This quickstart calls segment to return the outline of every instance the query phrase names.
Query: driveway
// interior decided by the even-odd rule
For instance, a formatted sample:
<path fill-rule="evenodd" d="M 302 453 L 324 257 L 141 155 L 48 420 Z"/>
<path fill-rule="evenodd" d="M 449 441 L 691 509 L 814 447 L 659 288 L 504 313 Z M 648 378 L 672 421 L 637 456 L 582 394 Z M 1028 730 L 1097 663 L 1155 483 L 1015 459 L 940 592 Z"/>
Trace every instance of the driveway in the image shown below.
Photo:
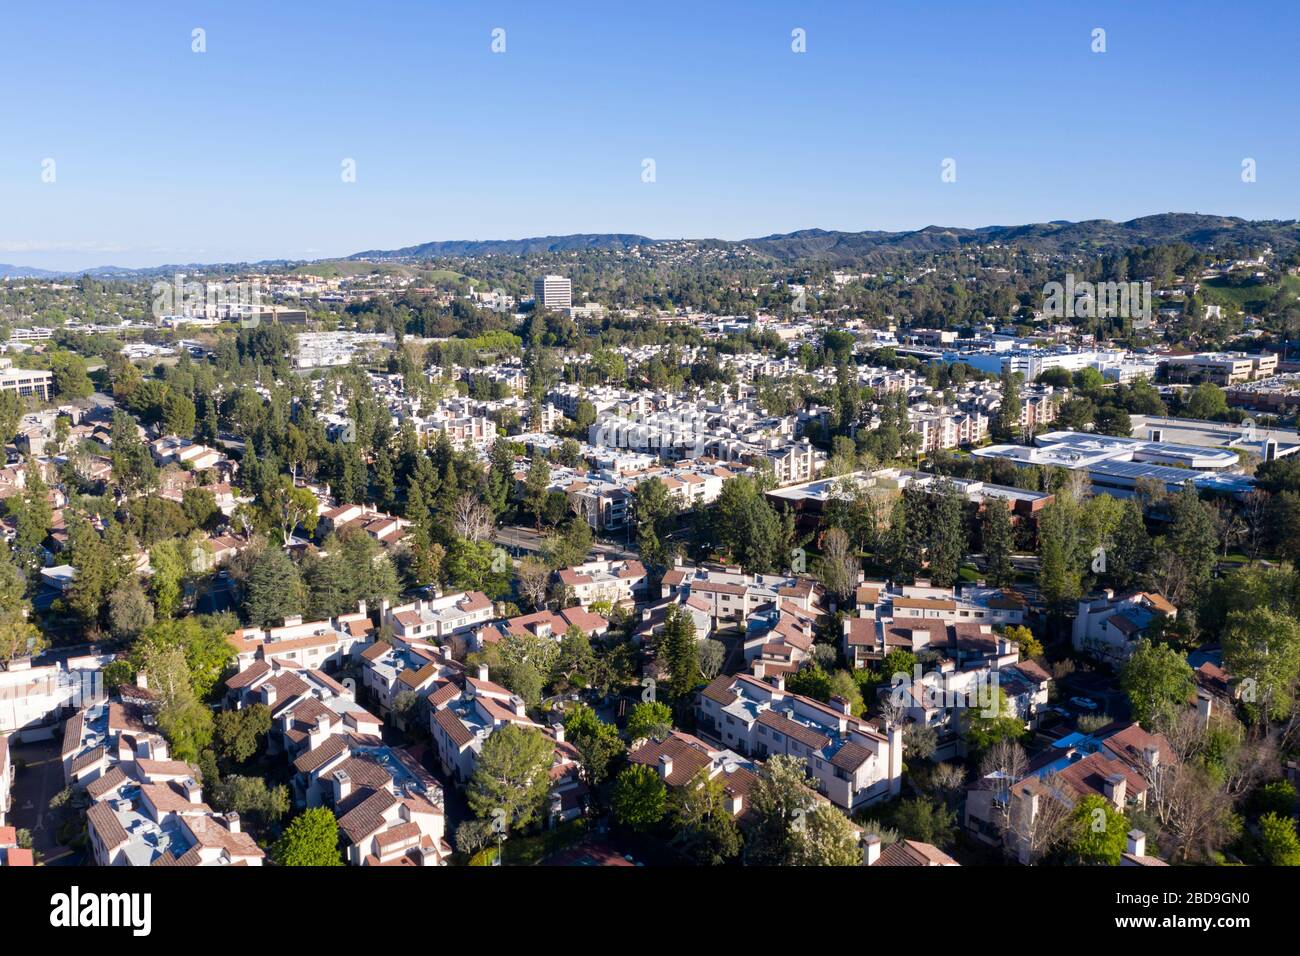
<path fill-rule="evenodd" d="M 12 793 L 11 825 L 31 831 L 34 848 L 41 856 L 45 865 L 70 864 L 78 862 L 78 855 L 73 851 L 57 843 L 55 815 L 49 809 L 49 801 L 65 788 L 62 763 L 59 754 L 62 738 L 57 734 L 54 740 L 17 744 L 11 739 L 11 756 L 20 767 L 15 774 Z"/>

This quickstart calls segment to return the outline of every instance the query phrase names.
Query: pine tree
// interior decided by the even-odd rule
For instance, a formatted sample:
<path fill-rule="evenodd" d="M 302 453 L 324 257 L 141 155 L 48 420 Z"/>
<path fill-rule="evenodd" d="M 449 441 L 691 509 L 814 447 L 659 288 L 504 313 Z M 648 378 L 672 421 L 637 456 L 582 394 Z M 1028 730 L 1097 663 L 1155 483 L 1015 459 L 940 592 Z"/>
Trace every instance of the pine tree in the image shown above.
<path fill-rule="evenodd" d="M 966 552 L 967 540 L 963 503 L 951 482 L 944 480 L 934 489 L 932 500 L 932 516 L 930 530 L 929 571 L 932 584 L 938 587 L 951 587 L 957 582 L 959 569 Z"/>
<path fill-rule="evenodd" d="M 1003 369 L 1000 380 L 1002 396 L 994 427 L 994 438 L 1002 442 L 1017 442 L 1023 437 L 1020 423 L 1021 403 L 1017 375 L 1011 371 L 1009 365 Z"/>
<path fill-rule="evenodd" d="M 983 547 L 987 566 L 986 576 L 989 582 L 999 586 L 1008 586 L 1014 582 L 1015 572 L 1012 557 L 1014 546 L 1014 533 L 1010 510 L 1006 502 L 997 498 L 989 498 L 986 504 L 982 524 Z"/>

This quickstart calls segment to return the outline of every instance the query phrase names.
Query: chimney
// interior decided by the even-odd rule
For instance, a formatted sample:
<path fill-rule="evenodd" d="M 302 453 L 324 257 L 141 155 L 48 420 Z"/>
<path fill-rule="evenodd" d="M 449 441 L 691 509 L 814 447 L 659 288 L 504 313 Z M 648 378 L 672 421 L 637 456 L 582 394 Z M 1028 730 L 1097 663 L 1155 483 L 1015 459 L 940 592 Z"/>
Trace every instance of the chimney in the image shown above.
<path fill-rule="evenodd" d="M 734 793 L 728 793 L 726 797 L 725 804 L 727 811 L 734 817 L 738 816 L 743 810 L 743 794 L 736 792 Z"/>
<path fill-rule="evenodd" d="M 1153 745 L 1149 745 L 1144 750 L 1144 756 L 1148 767 L 1153 770 L 1157 768 L 1159 764 L 1159 751 L 1157 747 Z"/>
<path fill-rule="evenodd" d="M 351 794 L 351 782 L 350 777 L 344 770 L 337 770 L 332 774 L 334 803 L 337 806 Z"/>
<path fill-rule="evenodd" d="M 277 695 L 277 690 L 275 684 L 271 681 L 267 681 L 261 685 L 261 694 L 263 703 L 272 708 L 276 701 Z"/>
<path fill-rule="evenodd" d="M 554 738 L 557 744 L 561 744 L 565 742 L 565 729 L 563 723 L 554 725 Z"/>
<path fill-rule="evenodd" d="M 229 831 L 236 834 L 241 832 L 240 816 L 237 812 L 232 810 L 225 814 L 225 823 Z"/>
<path fill-rule="evenodd" d="M 358 613 L 362 615 L 368 615 L 368 609 L 367 602 L 363 599 L 358 601 Z"/>
<path fill-rule="evenodd" d="M 784 691 L 784 676 L 780 673 L 776 673 L 767 678 L 769 684 L 774 687 L 777 691 Z"/>
<path fill-rule="evenodd" d="M 671 775 L 673 768 L 673 761 L 671 756 L 665 753 L 660 755 L 658 759 L 658 765 L 661 778 L 665 780 Z"/>
<path fill-rule="evenodd" d="M 1126 852 L 1131 855 L 1140 857 L 1145 855 L 1145 844 L 1146 838 L 1144 832 L 1138 829 L 1133 829 L 1127 833 L 1126 848 Z"/>
<path fill-rule="evenodd" d="M 432 846 L 425 846 L 420 849 L 420 866 L 437 866 L 437 850 Z"/>
<path fill-rule="evenodd" d="M 836 695 L 831 697 L 829 702 L 830 706 L 847 716 L 852 716 L 852 706 L 850 701 L 842 696 Z"/>
<path fill-rule="evenodd" d="M 197 781 L 190 777 L 181 781 L 181 785 L 190 804 L 198 804 L 202 803 L 202 790 Z"/>
<path fill-rule="evenodd" d="M 301 615 L 292 615 L 284 618 L 283 625 L 285 627 L 297 626 L 302 624 L 303 620 Z"/>
<path fill-rule="evenodd" d="M 147 690 L 148 688 L 148 678 L 146 672 L 143 670 L 139 670 L 136 675 L 135 680 L 136 687 Z"/>
<path fill-rule="evenodd" d="M 1121 774 L 1116 773 L 1107 777 L 1103 784 L 1104 793 L 1107 799 L 1120 809 L 1125 806 L 1126 786 L 1126 778 Z"/>
<path fill-rule="evenodd" d="M 484 664 L 479 664 L 477 670 L 477 679 L 486 683 L 489 679 L 489 670 L 488 666 Z"/>
<path fill-rule="evenodd" d="M 1207 693 L 1202 692 L 1197 694 L 1197 710 L 1198 722 L 1202 728 L 1206 727 L 1209 723 L 1213 707 L 1213 701 L 1211 696 Z"/>
<path fill-rule="evenodd" d="M 896 796 L 901 793 L 901 782 L 902 778 L 904 749 L 903 738 L 903 730 L 901 721 L 896 721 L 888 730 L 889 789 L 891 795 Z"/>
<path fill-rule="evenodd" d="M 879 859 L 881 851 L 881 840 L 879 836 L 874 833 L 865 837 L 863 843 L 863 864 L 867 866 L 874 865 Z"/>

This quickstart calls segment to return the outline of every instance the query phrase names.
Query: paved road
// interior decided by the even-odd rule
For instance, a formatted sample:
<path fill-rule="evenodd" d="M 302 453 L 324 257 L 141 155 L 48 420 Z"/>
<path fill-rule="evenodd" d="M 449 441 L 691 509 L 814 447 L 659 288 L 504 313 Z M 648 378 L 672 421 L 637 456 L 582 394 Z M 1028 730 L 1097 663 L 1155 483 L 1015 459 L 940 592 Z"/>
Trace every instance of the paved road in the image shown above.
<path fill-rule="evenodd" d="M 58 844 L 54 821 L 49 806 L 50 800 L 64 789 L 63 769 L 59 754 L 62 736 L 57 734 L 54 740 L 18 744 L 10 749 L 14 760 L 22 763 L 13 780 L 13 806 L 10 823 L 15 827 L 31 831 L 34 847 L 46 865 L 75 863 L 77 859 L 75 852 Z"/>

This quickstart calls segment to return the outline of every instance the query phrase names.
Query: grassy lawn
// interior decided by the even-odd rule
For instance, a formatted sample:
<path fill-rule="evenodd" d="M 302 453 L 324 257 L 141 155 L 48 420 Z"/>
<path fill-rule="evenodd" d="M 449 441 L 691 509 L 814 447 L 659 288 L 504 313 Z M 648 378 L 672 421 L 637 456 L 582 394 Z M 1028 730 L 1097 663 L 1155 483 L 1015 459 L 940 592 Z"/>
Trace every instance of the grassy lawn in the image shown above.
<path fill-rule="evenodd" d="M 583 818 L 562 823 L 552 830 L 521 837 L 512 836 L 504 844 L 504 866 L 533 866 L 550 856 L 574 845 L 584 838 L 588 829 L 588 822 Z M 469 866 L 493 866 L 499 850 L 494 846 L 480 851 L 470 861 Z"/>

